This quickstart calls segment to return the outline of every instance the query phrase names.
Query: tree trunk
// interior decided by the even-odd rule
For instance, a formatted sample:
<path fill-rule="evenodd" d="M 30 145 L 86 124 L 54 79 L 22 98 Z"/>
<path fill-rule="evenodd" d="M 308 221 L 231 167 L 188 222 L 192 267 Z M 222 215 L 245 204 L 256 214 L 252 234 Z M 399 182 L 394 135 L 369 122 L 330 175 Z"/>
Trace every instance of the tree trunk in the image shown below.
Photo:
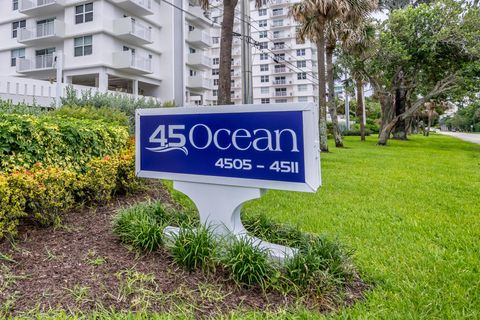
<path fill-rule="evenodd" d="M 402 114 L 406 111 L 406 97 L 407 93 L 405 89 L 403 76 L 403 72 L 399 72 L 397 82 L 396 80 L 397 86 L 395 90 L 395 100 L 394 104 L 395 116 Z M 406 119 L 399 119 L 393 129 L 392 128 L 393 139 L 402 140 L 407 140 L 407 128 Z"/>
<path fill-rule="evenodd" d="M 364 101 L 363 96 L 364 92 L 363 91 L 363 81 L 361 78 L 357 78 L 359 79 L 356 79 L 357 102 L 357 114 L 359 118 L 360 125 L 361 141 L 365 141 L 365 126 L 363 117 L 364 111 L 363 111 L 365 107 L 363 101 Z"/>
<path fill-rule="evenodd" d="M 327 46 L 326 51 L 327 78 L 328 86 L 328 107 L 332 122 L 334 141 L 335 139 L 335 147 L 343 147 L 343 143 L 342 138 L 340 131 L 338 122 L 337 109 L 335 99 L 334 69 L 333 60 L 333 55 L 334 47 Z"/>
<path fill-rule="evenodd" d="M 326 98 L 325 59 L 325 28 L 324 24 L 321 24 L 318 37 L 317 48 L 318 74 L 319 109 L 319 129 L 320 149 L 324 152 L 328 152 L 327 134 L 326 115 Z"/>
<path fill-rule="evenodd" d="M 231 104 L 231 62 L 232 52 L 233 30 L 235 10 L 238 0 L 223 0 L 223 20 L 221 29 L 220 52 L 219 78 L 218 101 L 218 105 L 226 105 Z"/>

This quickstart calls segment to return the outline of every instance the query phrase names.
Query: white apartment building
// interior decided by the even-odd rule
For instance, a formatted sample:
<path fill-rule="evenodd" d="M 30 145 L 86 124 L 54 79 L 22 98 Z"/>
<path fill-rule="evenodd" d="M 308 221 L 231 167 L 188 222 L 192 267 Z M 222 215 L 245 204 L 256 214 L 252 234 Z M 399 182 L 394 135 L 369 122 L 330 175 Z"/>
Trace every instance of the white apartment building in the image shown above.
<path fill-rule="evenodd" d="M 315 45 L 309 41 L 302 43 L 296 39 L 296 23 L 287 13 L 292 4 L 301 0 L 264 0 L 262 7 L 258 9 L 255 6 L 255 1 L 250 1 L 251 35 L 254 41 L 258 41 L 258 45 L 252 48 L 253 99 L 255 104 L 305 102 L 313 102 L 317 100 L 318 93 L 317 88 L 317 61 Z M 233 103 L 241 103 L 242 94 L 241 87 L 241 37 L 235 37 L 232 49 L 232 99 Z M 216 0 L 212 5 L 211 16 L 214 21 L 221 23 L 222 19 L 221 1 Z M 211 55 L 215 65 L 215 60 L 219 55 L 219 47 L 215 38 L 219 36 L 220 31 L 218 27 L 212 34 L 214 44 L 211 50 Z M 234 32 L 241 34 L 240 25 L 241 21 L 240 11 L 237 8 L 234 28 Z M 215 78 L 212 99 L 215 100 L 217 88 Z"/>
<path fill-rule="evenodd" d="M 102 92 L 113 91 L 156 97 L 163 101 L 174 100 L 180 105 L 187 104 L 206 104 L 207 93 L 211 94 L 212 86 L 209 78 L 211 62 L 206 53 L 211 44 L 210 26 L 199 7 L 193 7 L 185 0 L 175 2 L 183 11 L 160 0 L 2 0 L 2 10 L 0 14 L 0 75 L 8 77 L 20 77 L 24 79 L 55 81 L 60 52 L 63 58 L 62 79 L 63 83 L 81 87 L 90 87 Z"/>

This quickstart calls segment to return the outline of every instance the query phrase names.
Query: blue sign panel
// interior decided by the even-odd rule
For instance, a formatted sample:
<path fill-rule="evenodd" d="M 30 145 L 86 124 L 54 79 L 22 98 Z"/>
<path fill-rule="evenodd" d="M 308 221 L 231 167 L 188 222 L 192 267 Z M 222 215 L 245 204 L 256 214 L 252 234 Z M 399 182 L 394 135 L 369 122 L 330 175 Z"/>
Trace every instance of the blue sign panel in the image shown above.
<path fill-rule="evenodd" d="M 218 112 L 211 108 L 206 113 L 200 108 L 194 108 L 196 112 L 188 108 L 177 108 L 174 112 L 162 108 L 157 112 L 150 110 L 141 110 L 137 116 L 137 170 L 139 176 L 172 178 L 183 181 L 198 181 L 223 184 L 229 178 L 234 178 L 236 182 L 231 181 L 226 184 L 242 185 L 239 179 L 250 181 L 266 181 L 305 184 L 308 179 L 306 151 L 305 123 L 311 124 L 304 118 L 309 115 L 303 110 L 285 110 L 242 112 L 228 112 L 216 106 Z M 268 184 L 247 184 L 267 187 Z M 190 110 L 182 114 L 178 109 Z M 216 182 L 214 178 L 224 178 Z M 193 177 L 204 177 L 200 180 Z"/>

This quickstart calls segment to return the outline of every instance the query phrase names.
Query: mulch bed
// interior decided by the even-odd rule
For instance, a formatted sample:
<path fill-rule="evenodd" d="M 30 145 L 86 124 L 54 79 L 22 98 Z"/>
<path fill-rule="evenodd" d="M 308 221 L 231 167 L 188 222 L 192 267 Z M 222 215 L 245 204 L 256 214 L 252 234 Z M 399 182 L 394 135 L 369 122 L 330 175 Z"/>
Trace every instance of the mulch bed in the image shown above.
<path fill-rule="evenodd" d="M 66 215 L 61 228 L 45 228 L 24 224 L 20 227 L 19 234 L 15 243 L 7 241 L 0 242 L 0 253 L 12 258 L 13 263 L 0 258 L 0 315 L 6 312 L 13 315 L 32 310 L 41 312 L 53 309 L 61 309 L 86 313 L 101 306 L 108 309 L 112 307 L 117 311 L 146 309 L 159 312 L 178 312 L 182 310 L 190 310 L 197 317 L 205 317 L 217 314 L 223 314 L 233 310 L 265 310 L 274 311 L 295 304 L 295 297 L 282 295 L 275 292 L 264 293 L 258 289 L 239 288 L 229 281 L 221 271 L 208 274 L 201 271 L 189 273 L 176 266 L 165 252 L 140 253 L 121 243 L 112 232 L 112 219 L 117 209 L 148 199 L 155 199 L 174 205 L 166 190 L 158 183 L 151 183 L 147 190 L 135 195 L 119 198 L 102 207 L 73 210 Z M 345 298 L 347 304 L 351 304 L 360 298 L 366 286 L 359 279 L 348 291 Z M 322 311 L 325 307 L 316 305 L 316 309 Z"/>

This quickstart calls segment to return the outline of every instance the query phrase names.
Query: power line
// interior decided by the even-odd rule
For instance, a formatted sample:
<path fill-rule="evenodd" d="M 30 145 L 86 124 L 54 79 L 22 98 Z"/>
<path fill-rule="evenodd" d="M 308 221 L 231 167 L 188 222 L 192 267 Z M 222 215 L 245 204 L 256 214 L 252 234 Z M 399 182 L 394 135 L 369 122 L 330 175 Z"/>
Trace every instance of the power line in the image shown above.
<path fill-rule="evenodd" d="M 278 62 L 276 58 L 273 58 L 274 62 L 279 63 L 280 63 L 284 62 L 289 64 L 295 68 L 297 70 L 294 70 L 289 67 L 290 71 L 294 71 L 298 70 L 302 73 L 306 71 L 302 69 L 291 62 L 284 59 L 283 61 L 279 62 Z M 268 30 L 260 30 L 252 24 L 246 20 L 240 17 L 234 16 L 234 18 L 246 23 L 252 28 L 253 28 L 259 32 L 266 31 L 268 32 Z M 310 82 L 313 84 L 317 85 L 319 84 L 315 81 L 318 81 L 318 77 L 315 77 L 314 73 L 316 72 L 311 69 L 307 67 L 304 67 L 312 73 L 310 76 L 307 72 L 307 76 L 309 76 L 313 79 Z M 267 47 L 268 48 L 260 48 L 259 46 L 260 51 L 265 49 L 269 51 L 276 57 L 277 54 Z M 299 60 L 288 52 L 286 52 L 289 56 L 295 59 L 295 61 L 307 61 L 306 59 L 302 60 Z M 268 37 L 265 38 L 269 40 L 273 43 L 277 42 Z M 219 5 L 213 8 L 217 9 L 220 9 L 220 5 Z M 296 50 L 289 46 L 286 46 L 292 50 Z M 235 12 L 239 13 L 239 12 L 236 8 L 235 10 L 234 8 Z M 258 22 L 257 20 L 253 20 L 254 22 Z"/>

